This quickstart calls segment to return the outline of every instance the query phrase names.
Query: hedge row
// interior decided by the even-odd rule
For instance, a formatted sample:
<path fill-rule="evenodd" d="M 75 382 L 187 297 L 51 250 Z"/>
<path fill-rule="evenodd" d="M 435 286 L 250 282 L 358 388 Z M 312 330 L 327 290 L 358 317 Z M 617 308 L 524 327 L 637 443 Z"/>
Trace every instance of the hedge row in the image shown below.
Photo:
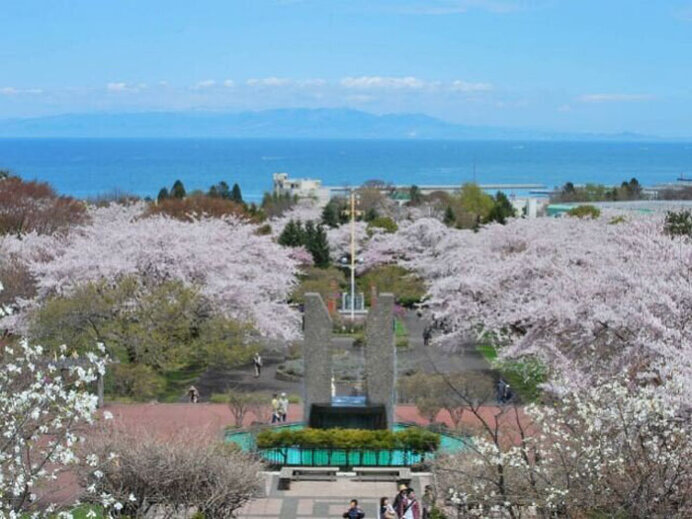
<path fill-rule="evenodd" d="M 421 452 L 431 452 L 438 449 L 440 442 L 440 437 L 435 433 L 418 428 L 412 427 L 400 431 L 349 429 L 312 429 L 290 430 L 286 429 L 278 430 L 267 429 L 257 434 L 256 442 L 257 448 L 297 447 L 312 448 L 353 449 L 406 449 Z"/>

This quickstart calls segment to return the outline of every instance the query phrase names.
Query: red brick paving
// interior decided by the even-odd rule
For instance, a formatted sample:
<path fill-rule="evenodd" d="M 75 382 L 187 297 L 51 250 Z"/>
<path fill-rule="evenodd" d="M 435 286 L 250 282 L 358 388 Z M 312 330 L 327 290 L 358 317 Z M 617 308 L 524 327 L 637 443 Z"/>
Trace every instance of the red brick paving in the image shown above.
<path fill-rule="evenodd" d="M 224 429 L 234 422 L 228 405 L 224 404 L 200 403 L 196 404 L 184 403 L 165 404 L 153 403 L 149 404 L 107 404 L 102 411 L 113 414 L 113 426 L 118 428 L 139 429 L 164 437 L 180 432 L 190 432 L 198 438 L 205 438 L 209 441 L 222 439 Z M 56 485 L 51 488 L 46 488 L 40 493 L 45 497 L 50 496 L 50 501 L 62 504 L 73 503 L 79 492 L 79 488 L 75 477 L 71 474 L 62 474 Z M 414 423 L 425 425 L 428 421 L 421 417 L 414 405 L 397 405 L 395 412 L 395 421 Z M 508 412 L 501 420 L 503 426 L 513 431 L 515 440 L 519 439 L 514 412 Z M 288 422 L 297 422 L 302 420 L 302 405 L 290 405 L 288 415 Z M 462 424 L 467 431 L 476 429 L 479 424 L 477 419 L 466 411 Z M 499 408 L 495 406 L 487 406 L 480 410 L 483 417 L 489 419 L 498 413 Z M 447 412 L 442 410 L 436 420 L 452 427 L 452 422 Z M 250 425 L 256 417 L 250 412 L 245 416 L 244 425 Z M 518 409 L 520 419 L 525 426 L 528 421 L 522 410 Z"/>

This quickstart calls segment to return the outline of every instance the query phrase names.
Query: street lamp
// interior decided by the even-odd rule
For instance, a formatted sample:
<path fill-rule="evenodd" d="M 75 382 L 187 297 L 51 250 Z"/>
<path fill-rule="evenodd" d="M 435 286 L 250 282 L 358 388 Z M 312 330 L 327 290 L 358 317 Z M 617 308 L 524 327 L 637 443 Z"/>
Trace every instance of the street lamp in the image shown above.
<path fill-rule="evenodd" d="M 351 299 L 350 303 L 351 311 L 351 321 L 354 322 L 355 318 L 355 272 L 357 265 L 361 265 L 363 262 L 363 258 L 356 258 L 352 255 L 351 257 L 347 256 L 343 256 L 340 260 L 341 265 L 346 268 L 350 269 L 351 295 Z"/>

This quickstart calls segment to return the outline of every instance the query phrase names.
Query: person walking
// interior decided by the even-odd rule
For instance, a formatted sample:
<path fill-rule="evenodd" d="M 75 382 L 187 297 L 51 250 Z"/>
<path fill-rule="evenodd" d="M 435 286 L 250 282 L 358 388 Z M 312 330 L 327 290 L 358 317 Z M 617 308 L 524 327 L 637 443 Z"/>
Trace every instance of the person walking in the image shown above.
<path fill-rule="evenodd" d="M 254 377 L 258 379 L 261 374 L 262 362 L 262 358 L 259 352 L 256 352 L 253 357 L 254 373 Z"/>
<path fill-rule="evenodd" d="M 276 423 L 280 421 L 280 406 L 278 397 L 277 393 L 274 393 L 272 399 L 271 403 L 272 411 L 272 417 L 271 422 L 272 424 Z"/>
<path fill-rule="evenodd" d="M 188 392 L 189 401 L 192 403 L 198 403 L 199 397 L 199 392 L 196 387 L 193 384 L 188 390 L 187 394 Z"/>
<path fill-rule="evenodd" d="M 342 518 L 347 519 L 362 519 L 365 517 L 365 513 L 363 511 L 358 505 L 357 499 L 352 499 L 349 504 L 349 508 L 342 516 Z"/>
<path fill-rule="evenodd" d="M 501 404 L 504 403 L 505 393 L 506 388 L 507 384 L 504 380 L 503 378 L 500 378 L 497 384 L 496 393 L 497 391 L 497 402 Z"/>
<path fill-rule="evenodd" d="M 504 388 L 503 401 L 503 403 L 508 403 L 512 398 L 513 395 L 510 384 L 506 384 Z"/>
<path fill-rule="evenodd" d="M 404 484 L 400 484 L 398 494 L 394 497 L 393 507 L 398 516 L 399 514 L 400 507 L 402 500 L 406 499 L 406 495 L 408 488 L 408 486 Z"/>
<path fill-rule="evenodd" d="M 287 414 L 289 405 L 289 401 L 285 392 L 282 392 L 278 402 L 279 421 L 285 423 L 287 419 Z"/>
<path fill-rule="evenodd" d="M 399 503 L 399 507 L 395 509 L 400 519 L 421 519 L 421 513 L 420 504 L 417 499 L 413 489 L 409 488 Z"/>
<path fill-rule="evenodd" d="M 423 340 L 424 346 L 428 346 L 432 337 L 432 331 L 430 326 L 426 326 L 424 329 L 423 334 Z"/>
<path fill-rule="evenodd" d="M 379 515 L 378 519 L 398 519 L 393 507 L 389 503 L 389 499 L 386 497 L 382 497 L 380 500 Z"/>

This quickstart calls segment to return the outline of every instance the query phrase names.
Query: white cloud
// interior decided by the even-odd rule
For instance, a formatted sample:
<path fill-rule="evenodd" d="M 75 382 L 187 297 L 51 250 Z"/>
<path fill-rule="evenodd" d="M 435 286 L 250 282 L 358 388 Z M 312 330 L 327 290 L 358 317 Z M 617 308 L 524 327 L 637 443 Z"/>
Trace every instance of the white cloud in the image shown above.
<path fill-rule="evenodd" d="M 567 104 L 560 105 L 557 109 L 558 112 L 568 112 L 572 111 L 572 109 L 571 105 Z"/>
<path fill-rule="evenodd" d="M 124 82 L 109 82 L 106 86 L 106 90 L 110 92 L 137 92 L 146 88 L 148 86 L 144 83 L 135 84 L 131 84 Z"/>
<path fill-rule="evenodd" d="M 612 93 L 597 93 L 593 94 L 585 94 L 578 97 L 578 100 L 583 103 L 597 103 L 620 102 L 634 102 L 645 101 L 654 99 L 654 96 L 647 94 L 634 94 Z"/>
<path fill-rule="evenodd" d="M 493 85 L 486 82 L 473 82 L 461 80 L 455 80 L 451 82 L 447 82 L 426 80 L 412 76 L 404 76 L 400 77 L 388 76 L 360 76 L 358 77 L 345 77 L 340 82 L 341 86 L 348 89 L 365 90 L 378 90 L 376 89 L 425 91 L 429 92 L 442 91 L 458 92 L 467 94 L 488 92 L 493 90 Z"/>
<path fill-rule="evenodd" d="M 208 80 L 203 80 L 198 82 L 190 88 L 194 90 L 201 90 L 211 88 L 215 86 L 216 86 L 216 81 L 212 79 L 206 79 Z"/>
<path fill-rule="evenodd" d="M 298 85 L 302 87 L 321 87 L 326 85 L 327 81 L 323 79 L 319 78 L 310 78 L 304 80 L 298 81 Z"/>
<path fill-rule="evenodd" d="M 225 87 L 231 88 L 235 86 L 235 82 L 233 80 L 229 79 L 228 79 L 223 82 L 223 83 Z"/>
<path fill-rule="evenodd" d="M 23 89 L 12 87 L 4 87 L 0 89 L 0 95 L 12 96 L 15 95 L 30 94 L 37 95 L 43 93 L 43 89 L 33 88 Z"/>
<path fill-rule="evenodd" d="M 410 89 L 419 90 L 429 86 L 428 82 L 412 76 L 400 77 L 372 76 L 360 76 L 358 77 L 346 77 L 341 80 L 341 85 L 346 88 L 359 89 Z"/>
<path fill-rule="evenodd" d="M 264 78 L 252 78 L 247 80 L 246 83 L 249 86 L 275 87 L 282 86 L 286 86 L 292 84 L 292 80 L 288 78 L 272 77 L 268 77 Z"/>
<path fill-rule="evenodd" d="M 257 78 L 251 78 L 246 81 L 246 85 L 252 87 L 285 87 L 308 88 L 318 88 L 327 85 L 327 81 L 320 78 L 309 78 L 296 80 L 289 78 L 271 76 L 273 77 Z"/>
<path fill-rule="evenodd" d="M 469 82 L 461 80 L 456 80 L 451 83 L 450 89 L 454 91 L 468 93 L 483 92 L 487 92 L 493 90 L 493 85 L 489 83 L 479 82 Z"/>

